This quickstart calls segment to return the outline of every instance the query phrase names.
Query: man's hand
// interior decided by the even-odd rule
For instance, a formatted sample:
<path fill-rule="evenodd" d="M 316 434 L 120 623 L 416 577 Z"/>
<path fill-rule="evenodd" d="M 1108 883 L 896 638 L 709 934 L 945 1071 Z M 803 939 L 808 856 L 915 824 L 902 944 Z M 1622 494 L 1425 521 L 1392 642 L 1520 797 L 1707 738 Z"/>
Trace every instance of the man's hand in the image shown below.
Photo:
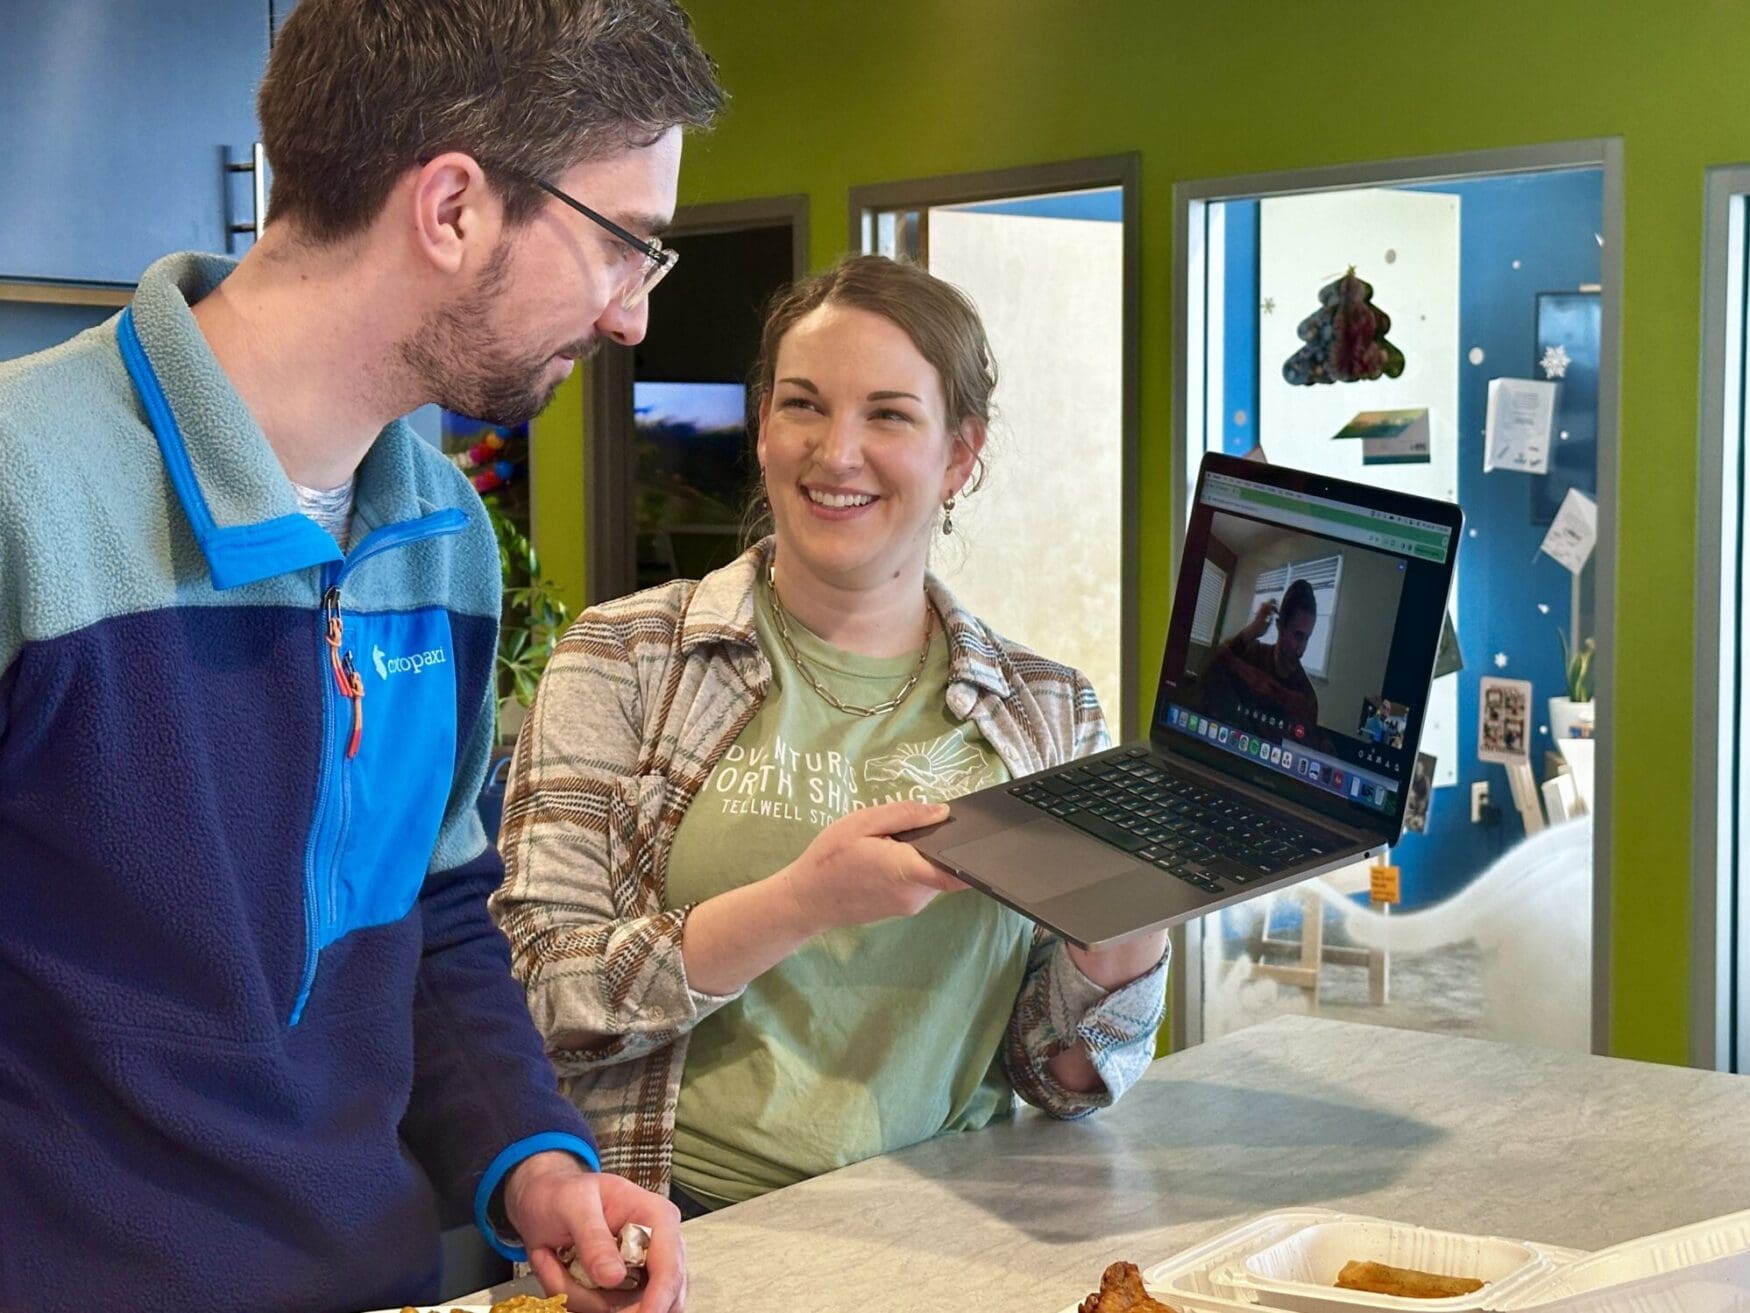
<path fill-rule="evenodd" d="M 511 1223 L 526 1247 L 533 1270 L 547 1294 L 566 1293 L 570 1309 L 584 1313 L 629 1310 L 639 1313 L 680 1313 L 684 1306 L 686 1284 L 679 1212 L 671 1202 L 618 1176 L 593 1172 L 570 1153 L 554 1151 L 534 1154 L 513 1169 L 505 1187 L 505 1209 Z M 632 1291 L 613 1291 L 626 1277 L 626 1267 L 618 1252 L 617 1235 L 627 1223 L 639 1223 L 651 1229 L 645 1285 Z M 555 1251 L 574 1245 L 580 1261 L 600 1290 L 587 1291 L 572 1280 Z"/>

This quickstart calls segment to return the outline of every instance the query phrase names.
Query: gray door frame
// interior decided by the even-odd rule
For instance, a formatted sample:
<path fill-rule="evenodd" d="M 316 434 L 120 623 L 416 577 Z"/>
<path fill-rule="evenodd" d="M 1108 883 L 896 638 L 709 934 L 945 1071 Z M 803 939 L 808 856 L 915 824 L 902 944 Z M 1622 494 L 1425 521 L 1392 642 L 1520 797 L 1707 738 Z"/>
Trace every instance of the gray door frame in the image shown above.
<path fill-rule="evenodd" d="M 628 593 L 636 587 L 636 532 L 633 495 L 635 481 L 632 414 L 633 349 L 607 343 L 595 353 L 584 381 L 584 448 L 582 500 L 585 509 L 585 597 L 590 604 Z M 809 201 L 804 193 L 679 207 L 666 236 L 699 236 L 789 224 L 792 236 L 792 278 L 803 276 L 808 267 L 809 233 Z"/>
<path fill-rule="evenodd" d="M 1537 145 L 1182 182 L 1174 187 L 1174 439 L 1173 578 L 1182 554 L 1186 510 L 1195 472 L 1188 460 L 1192 427 L 1203 433 L 1203 343 L 1190 340 L 1191 301 L 1204 293 L 1201 259 L 1208 205 L 1215 202 L 1577 168 L 1601 168 L 1603 176 L 1602 283 L 1597 455 L 1598 541 L 1595 551 L 1596 627 L 1606 638 L 1596 661 L 1597 737 L 1594 800 L 1592 1047 L 1597 1054 L 1609 1051 L 1610 1023 L 1612 850 L 1610 824 L 1613 786 L 1614 644 L 1607 640 L 1615 635 L 1623 206 L 1622 139 L 1599 138 Z M 1171 1015 L 1175 1044 L 1202 1040 L 1201 923 L 1192 923 L 1175 931 Z"/>
<path fill-rule="evenodd" d="M 1122 258 L 1121 464 L 1120 695 L 1123 712 L 1115 731 L 1121 739 L 1138 736 L 1138 555 L 1139 514 L 1141 231 L 1139 154 L 1127 154 L 856 186 L 849 189 L 849 250 L 874 251 L 874 215 L 879 211 L 960 205 L 1060 192 L 1119 187 L 1123 211 Z"/>
<path fill-rule="evenodd" d="M 1750 924 L 1734 888 L 1740 842 L 1735 821 L 1739 792 L 1737 749 L 1742 693 L 1737 687 L 1742 634 L 1723 625 L 1722 616 L 1738 613 L 1743 586 L 1740 537 L 1743 513 L 1746 328 L 1738 310 L 1746 304 L 1745 234 L 1750 205 L 1750 163 L 1710 168 L 1706 174 L 1697 465 L 1696 683 L 1692 850 L 1691 1064 L 1704 1069 L 1743 1070 L 1746 1065 L 1746 982 L 1737 969 L 1735 945 L 1745 943 Z"/>

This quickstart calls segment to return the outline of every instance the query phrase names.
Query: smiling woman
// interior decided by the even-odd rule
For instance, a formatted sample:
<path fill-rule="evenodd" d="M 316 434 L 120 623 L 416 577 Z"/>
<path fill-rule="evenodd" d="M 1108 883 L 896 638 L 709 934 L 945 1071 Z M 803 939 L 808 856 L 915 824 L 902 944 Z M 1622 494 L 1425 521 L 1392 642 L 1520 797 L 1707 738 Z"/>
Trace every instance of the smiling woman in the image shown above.
<path fill-rule="evenodd" d="M 501 838 L 508 878 L 492 904 L 567 1092 L 600 1131 L 605 1164 L 670 1193 L 685 1215 L 735 1202 L 946 1131 L 978 1129 L 1006 1113 L 1017 1095 L 1061 1118 L 1109 1105 L 1146 1067 L 1164 1003 L 1164 934 L 1089 953 L 1070 947 L 940 870 L 895 836 L 942 820 L 948 798 L 1104 748 L 1106 725 L 1086 677 L 1010 643 L 961 606 L 927 569 L 930 545 L 952 499 L 966 494 L 979 463 L 996 375 L 982 324 L 965 296 L 923 270 L 878 257 L 855 257 L 793 286 L 768 311 L 753 387 L 766 535 L 728 567 L 591 609 L 559 644 L 516 755 Z"/>
<path fill-rule="evenodd" d="M 775 380 L 760 382 L 758 455 L 779 545 L 774 581 L 791 593 L 791 608 L 811 627 L 830 624 L 827 612 L 842 608 L 838 597 L 848 591 L 880 602 L 882 615 L 865 606 L 862 625 L 876 657 L 915 649 L 928 616 L 916 587 L 939 508 L 963 489 L 985 440 L 983 414 L 949 415 L 939 372 L 915 347 L 905 330 L 881 314 L 852 305 L 827 303 L 800 317 L 784 335 L 773 362 Z"/>

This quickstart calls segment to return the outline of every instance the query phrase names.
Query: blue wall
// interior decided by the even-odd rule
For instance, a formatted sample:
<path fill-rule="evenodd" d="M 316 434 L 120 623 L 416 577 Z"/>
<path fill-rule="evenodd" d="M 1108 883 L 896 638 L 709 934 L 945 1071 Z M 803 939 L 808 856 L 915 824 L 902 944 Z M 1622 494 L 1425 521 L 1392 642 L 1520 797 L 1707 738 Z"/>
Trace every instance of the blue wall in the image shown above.
<path fill-rule="evenodd" d="M 1393 855 L 1403 872 L 1405 906 L 1425 905 L 1449 897 L 1524 834 L 1502 767 L 1475 760 L 1479 680 L 1486 673 L 1533 681 L 1534 701 L 1532 763 L 1541 780 L 1544 751 L 1554 746 L 1547 732 L 1547 698 L 1566 692 L 1556 628 L 1568 624 L 1571 578 L 1564 567 L 1538 551 L 1548 524 L 1533 522 L 1533 475 L 1483 471 L 1483 440 L 1488 382 L 1495 377 L 1539 378 L 1535 333 L 1536 295 L 1599 283 L 1601 266 L 1602 176 L 1595 170 L 1500 177 L 1414 188 L 1460 196 L 1461 258 L 1459 433 L 1459 494 L 1470 534 L 1461 547 L 1457 630 L 1466 668 L 1450 678 L 1459 679 L 1459 784 L 1435 790 L 1426 836 L 1407 833 Z M 1258 314 L 1256 205 L 1229 204 L 1227 213 L 1224 447 L 1241 454 L 1254 444 Z M 1469 822 L 1470 784 L 1485 779 L 1503 819 L 1494 831 Z M 1578 419 L 1563 426 L 1581 441 L 1583 425 Z M 1468 362 L 1472 347 L 1485 352 L 1480 366 Z M 1241 408 L 1251 422 L 1236 426 L 1233 413 Z M 1507 665 L 1497 670 L 1495 653 L 1506 653 Z"/>
<path fill-rule="evenodd" d="M 1046 194 L 1015 199 L 953 206 L 948 208 L 973 212 L 1112 222 L 1123 222 L 1123 195 L 1121 187 L 1100 189 Z"/>
<path fill-rule="evenodd" d="M 1244 456 L 1257 444 L 1258 380 L 1257 338 L 1260 308 L 1259 289 L 1259 201 L 1237 201 L 1224 204 L 1226 239 L 1225 274 L 1226 324 L 1224 336 L 1222 391 L 1222 429 L 1225 453 Z"/>
<path fill-rule="evenodd" d="M 64 341 L 118 313 L 116 307 L 99 307 L 30 302 L 0 301 L 0 360 L 9 360 L 36 352 Z"/>

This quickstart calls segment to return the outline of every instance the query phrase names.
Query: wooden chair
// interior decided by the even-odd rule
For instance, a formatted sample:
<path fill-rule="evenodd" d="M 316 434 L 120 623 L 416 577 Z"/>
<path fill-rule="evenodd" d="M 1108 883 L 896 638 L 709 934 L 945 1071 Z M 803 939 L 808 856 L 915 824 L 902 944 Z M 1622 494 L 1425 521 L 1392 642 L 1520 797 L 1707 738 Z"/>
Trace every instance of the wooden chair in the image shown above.
<path fill-rule="evenodd" d="M 1368 968 L 1370 1004 L 1377 1006 L 1388 1002 L 1390 993 L 1390 960 L 1386 950 L 1324 944 L 1324 900 L 1310 881 L 1288 893 L 1299 900 L 1302 911 L 1299 941 L 1270 937 L 1270 916 L 1279 893 L 1266 896 L 1261 931 L 1255 943 L 1253 977 L 1273 980 L 1306 991 L 1311 1008 L 1316 1009 L 1320 998 L 1320 971 L 1325 962 L 1347 965 L 1364 965 Z M 1359 861 L 1320 878 L 1339 893 L 1350 894 L 1371 889 L 1371 860 Z M 1264 955 L 1272 951 L 1292 954 L 1298 959 L 1290 963 L 1265 962 Z M 1389 913 L 1389 904 L 1375 904 L 1375 910 Z"/>

